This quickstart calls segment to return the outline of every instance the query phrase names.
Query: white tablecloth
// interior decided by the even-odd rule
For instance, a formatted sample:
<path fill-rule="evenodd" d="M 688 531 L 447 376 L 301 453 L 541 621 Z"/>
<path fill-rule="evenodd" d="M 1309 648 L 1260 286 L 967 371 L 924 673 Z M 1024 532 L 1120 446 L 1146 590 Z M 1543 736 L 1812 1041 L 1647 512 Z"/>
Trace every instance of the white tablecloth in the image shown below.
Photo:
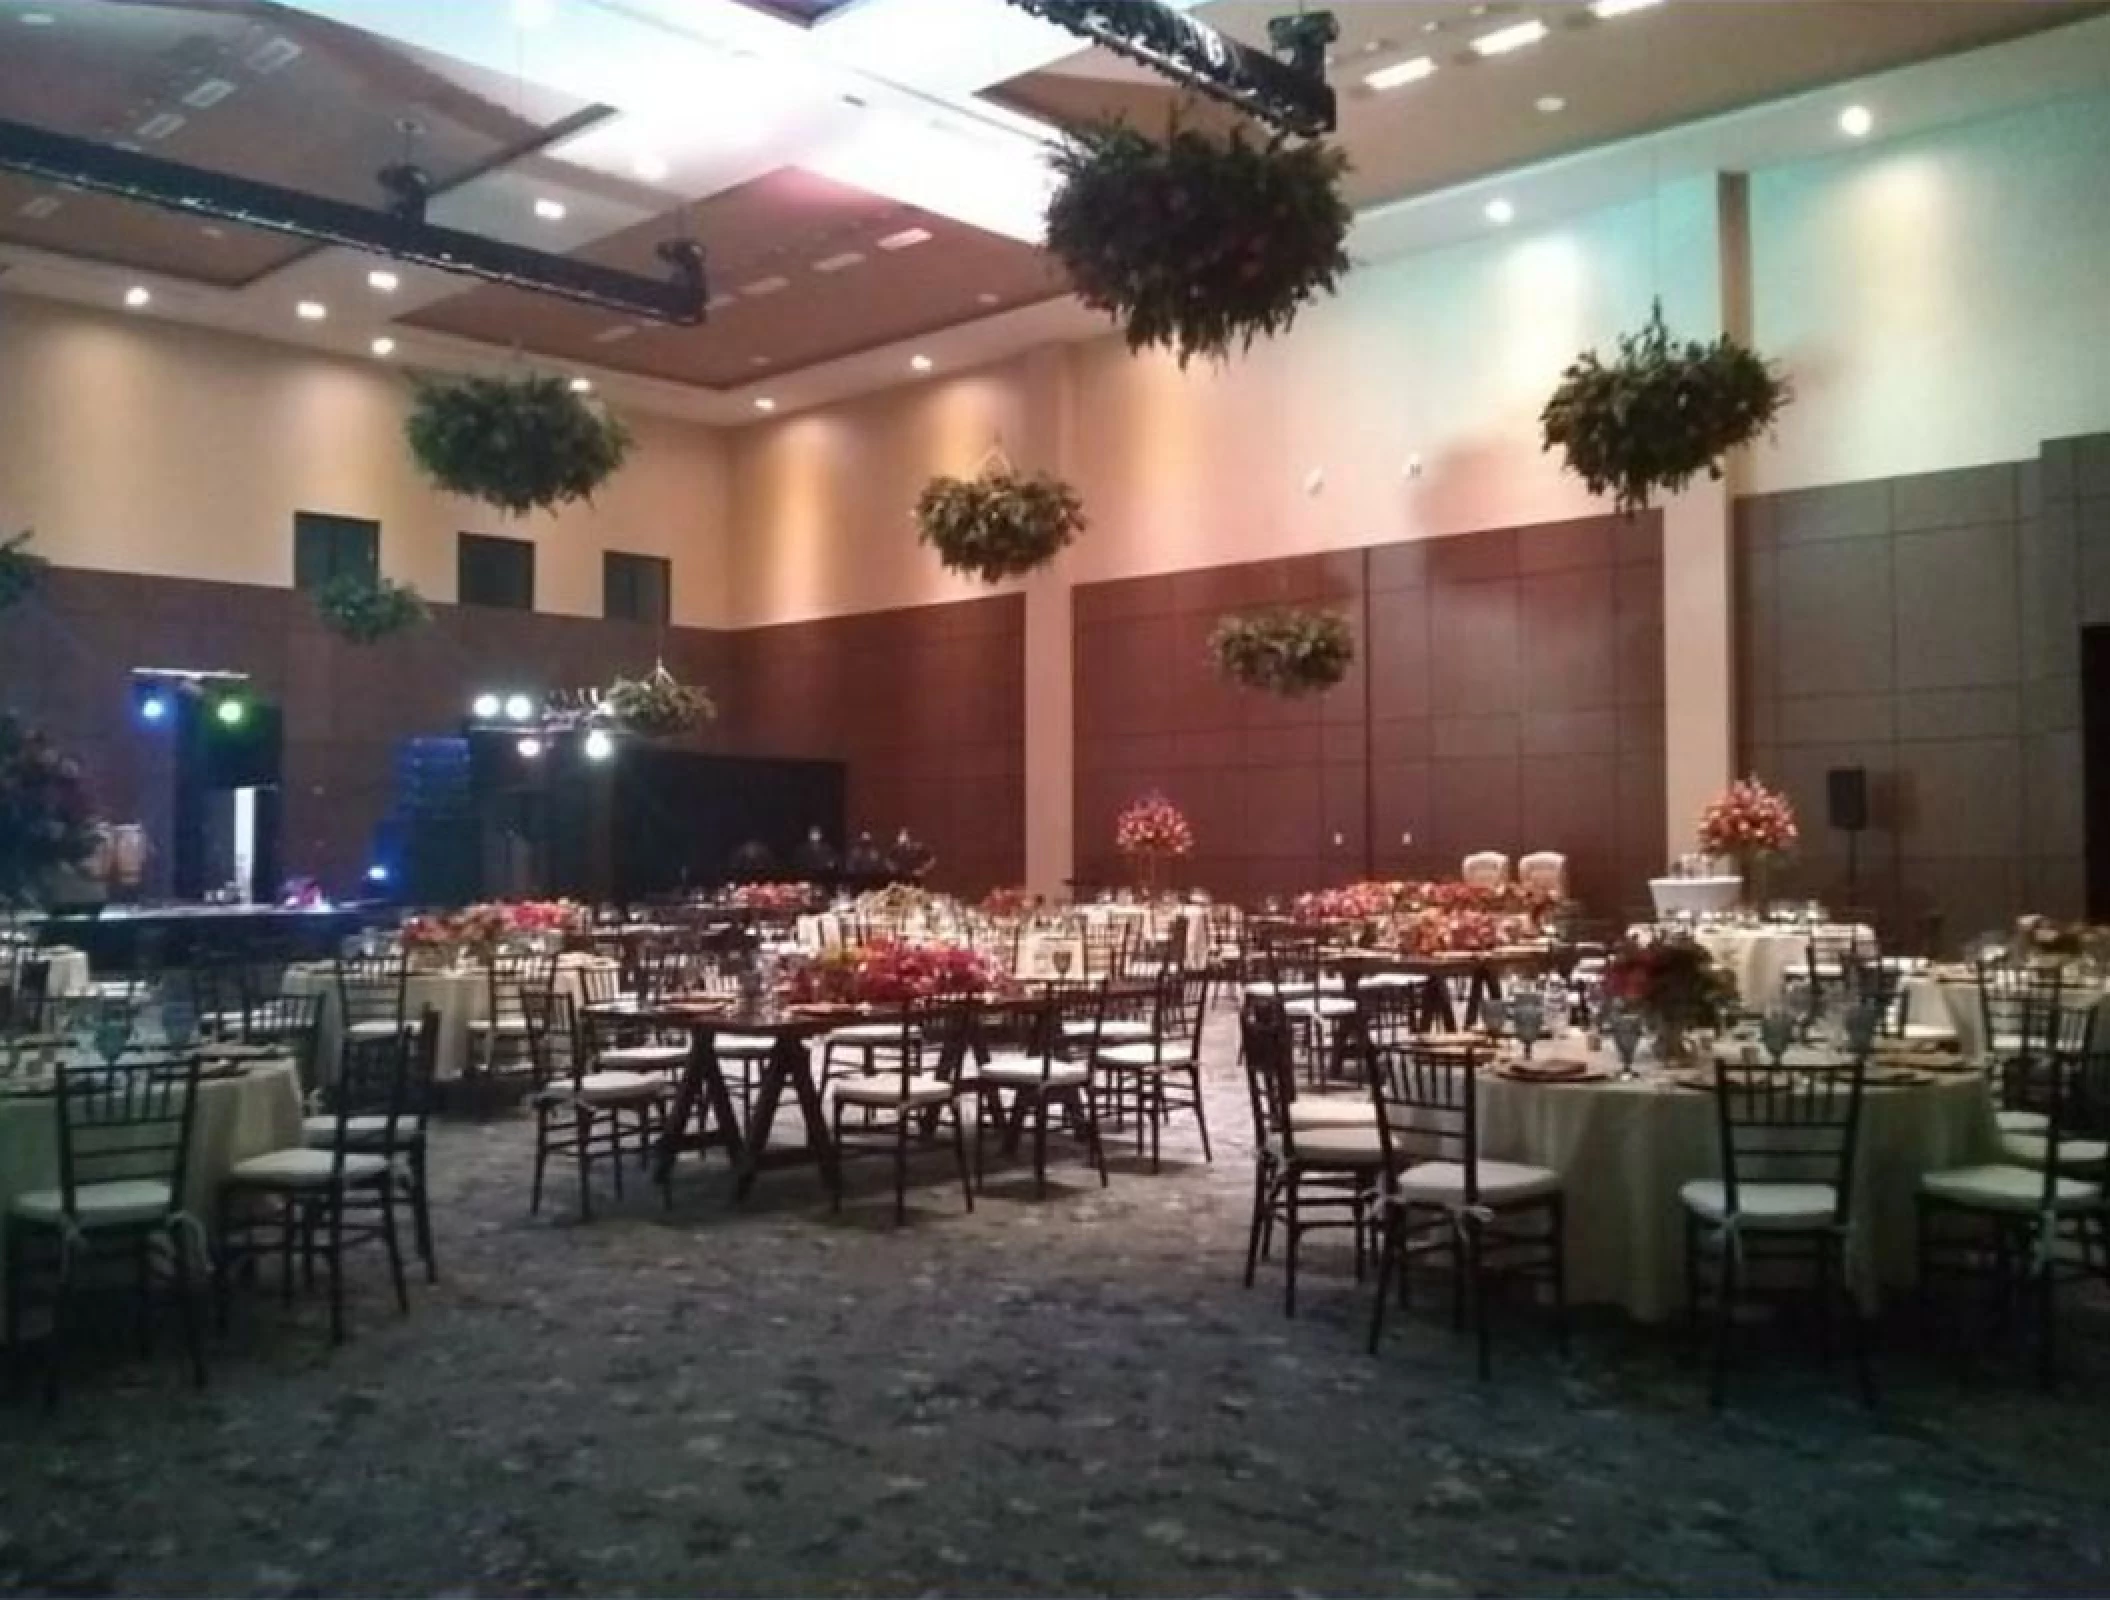
<path fill-rule="evenodd" d="M 1685 1302 L 1681 1184 L 1721 1175 L 1714 1095 L 1653 1079 L 1561 1085 L 1523 1083 L 1488 1074 L 1481 1079 L 1480 1146 L 1487 1155 L 1551 1168 L 1562 1173 L 1567 1200 L 1566 1244 L 1569 1296 L 1574 1304 L 1617 1304 L 1642 1321 L 1661 1321 L 1681 1312 Z M 1858 1285 L 1904 1287 L 1913 1281 L 1915 1266 L 1915 1188 L 1922 1172 L 1996 1158 L 1998 1143 L 1987 1082 L 1978 1075 L 1956 1073 L 1924 1086 L 1866 1091 L 1856 1171 L 1854 1268 Z"/>
<path fill-rule="evenodd" d="M 414 1021 L 427 1005 L 439 1012 L 440 1030 L 436 1075 L 442 1079 L 459 1077 L 469 1062 L 469 1024 L 489 1017 L 489 975 L 479 966 L 446 971 L 410 972 L 406 992 L 406 1016 Z M 324 962 L 288 967 L 283 992 L 295 996 L 318 994 L 323 996 L 318 1044 L 318 1073 L 332 1076 L 340 1054 L 342 1021 L 334 967 Z M 616 971 L 620 964 L 608 958 L 572 953 L 559 957 L 555 992 L 569 996 L 576 1006 L 585 1003 L 580 973 L 589 968 Z"/>
<path fill-rule="evenodd" d="M 1976 980 L 1929 974 L 1907 978 L 1899 991 L 1907 1009 L 1908 1020 L 1934 1022 L 1946 1020 L 1954 1028 L 1960 1053 L 1968 1060 L 1982 1059 L 1986 1049 L 1984 1012 Z M 2062 990 L 2062 1000 L 2069 1005 L 2094 1006 L 2106 1013 L 2098 1018 L 2097 1049 L 2110 1042 L 2110 990 L 2093 987 L 2085 989 Z"/>
<path fill-rule="evenodd" d="M 4 965 L 0 965 L 0 986 L 11 986 L 16 982 L 17 960 L 41 960 L 49 963 L 46 991 L 47 997 L 62 998 L 86 993 L 90 987 L 90 970 L 87 955 L 82 951 L 68 946 L 52 946 L 34 949 L 26 948 L 6 956 Z"/>
<path fill-rule="evenodd" d="M 294 1066 L 290 1059 L 253 1063 L 242 1076 L 200 1082 L 183 1206 L 204 1225 L 211 1226 L 216 1190 L 228 1171 L 239 1161 L 302 1143 L 302 1104 Z M 17 1194 L 59 1184 L 56 1101 L 49 1095 L 25 1096 L 0 1093 L 0 1231 Z"/>
<path fill-rule="evenodd" d="M 1656 914 L 1661 918 L 1682 914 L 1700 915 L 1730 911 L 1738 904 L 1742 891 L 1742 879 L 1735 876 L 1698 878 L 1654 878 L 1649 881 Z"/>
<path fill-rule="evenodd" d="M 1703 927 L 1695 931 L 1694 938 L 1734 980 L 1741 1005 L 1748 1010 L 1761 1011 L 1781 1000 L 1788 977 L 1807 973 L 1811 930 L 1801 927 Z M 1849 933 L 1860 947 L 1874 951 L 1874 934 L 1869 928 L 1824 928 L 1820 936 L 1845 942 Z"/>

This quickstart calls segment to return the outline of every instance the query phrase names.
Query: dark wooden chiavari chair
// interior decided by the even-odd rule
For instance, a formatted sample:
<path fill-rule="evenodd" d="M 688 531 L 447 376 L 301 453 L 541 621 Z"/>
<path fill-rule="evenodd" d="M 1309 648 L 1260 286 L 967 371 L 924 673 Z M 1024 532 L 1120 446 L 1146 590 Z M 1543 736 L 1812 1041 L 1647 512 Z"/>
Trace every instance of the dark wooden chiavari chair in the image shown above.
<path fill-rule="evenodd" d="M 1092 1093 L 1092 1062 L 1102 1047 L 1111 978 L 1103 976 L 1091 985 L 1050 985 L 1045 1016 L 1028 1048 L 992 1053 L 976 1067 L 973 1084 L 980 1105 L 974 1135 L 974 1166 L 978 1188 L 984 1179 L 984 1132 L 992 1125 L 1003 1129 L 1006 1149 L 1012 1148 L 1027 1122 L 1032 1122 L 1035 1194 L 1045 1196 L 1048 1134 L 1051 1116 L 1061 1112 L 1069 1128 L 1083 1136 L 1088 1157 L 1097 1170 L 1102 1187 L 1110 1181 Z"/>
<path fill-rule="evenodd" d="M 893 1025 L 896 1033 L 884 1067 L 869 1065 L 860 1074 L 837 1076 L 832 1086 L 832 1131 L 838 1158 L 890 1154 L 893 1162 L 895 1223 L 906 1221 L 908 1159 L 912 1142 L 930 1142 L 948 1130 L 967 1212 L 974 1210 L 974 1183 L 970 1175 L 960 1100 L 972 1089 L 962 1072 L 977 1025 L 978 995 L 941 995 L 906 1005 Z M 844 1112 L 851 1107 L 865 1114 L 860 1127 L 845 1126 Z M 844 1189 L 838 1184 L 833 1195 L 834 1209 L 841 1210 Z"/>
<path fill-rule="evenodd" d="M 1102 1108 L 1110 1107 L 1117 1122 L 1132 1108 L 1136 1114 L 1136 1142 L 1138 1155 L 1144 1151 L 1146 1131 L 1152 1172 L 1161 1170 L 1161 1128 L 1170 1114 L 1183 1110 L 1194 1116 L 1205 1162 L 1213 1161 L 1201 1083 L 1201 1043 L 1212 979 L 1205 966 L 1187 971 L 1174 966 L 1157 978 L 1152 1035 L 1143 1041 L 1102 1043 L 1096 1053 L 1094 1091 Z"/>

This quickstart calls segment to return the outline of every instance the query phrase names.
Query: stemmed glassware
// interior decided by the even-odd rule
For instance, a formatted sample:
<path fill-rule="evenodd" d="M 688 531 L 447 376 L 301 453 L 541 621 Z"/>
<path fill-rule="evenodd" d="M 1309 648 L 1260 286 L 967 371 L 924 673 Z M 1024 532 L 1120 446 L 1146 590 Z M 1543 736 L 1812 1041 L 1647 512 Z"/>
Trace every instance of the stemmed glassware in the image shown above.
<path fill-rule="evenodd" d="M 1635 1066 L 1644 1032 L 1644 1021 L 1639 1012 L 1628 1005 L 1614 1008 L 1605 1029 L 1612 1042 L 1620 1062 L 1620 1080 L 1631 1081 L 1639 1077 Z"/>
<path fill-rule="evenodd" d="M 1796 1036 L 1798 1024 L 1796 1014 L 1786 1006 L 1777 1004 L 1767 1008 L 1760 1019 L 1759 1030 L 1760 1041 L 1775 1068 L 1780 1067 L 1789 1048 Z"/>
<path fill-rule="evenodd" d="M 181 1054 L 189 1049 L 197 1035 L 198 1018 L 195 1006 L 186 999 L 164 999 L 160 1005 L 160 1020 L 163 1038 L 168 1050 Z"/>
<path fill-rule="evenodd" d="M 115 1066 L 131 1041 L 133 1030 L 133 1021 L 128 1004 L 112 1003 L 102 1008 L 96 1016 L 92 1030 L 93 1047 L 106 1066 Z"/>
<path fill-rule="evenodd" d="M 1879 1028 L 1881 1013 L 1879 1006 L 1871 1001 L 1863 999 L 1856 1001 L 1846 1009 L 1841 1025 L 1842 1036 L 1848 1053 L 1855 1061 L 1864 1061 L 1872 1052 Z"/>
<path fill-rule="evenodd" d="M 1532 1060 L 1534 1043 L 1544 1035 L 1545 1012 L 1540 995 L 1527 991 L 1515 995 L 1507 1005 L 1507 1019 L 1511 1030 L 1521 1045 L 1525 1060 Z"/>

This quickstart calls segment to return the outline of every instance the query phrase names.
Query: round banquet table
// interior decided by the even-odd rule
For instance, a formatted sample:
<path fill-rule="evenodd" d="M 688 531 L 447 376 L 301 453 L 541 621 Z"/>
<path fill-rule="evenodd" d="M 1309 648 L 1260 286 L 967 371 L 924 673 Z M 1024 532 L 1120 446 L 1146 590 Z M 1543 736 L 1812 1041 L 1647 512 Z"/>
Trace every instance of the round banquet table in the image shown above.
<path fill-rule="evenodd" d="M 451 969 L 409 972 L 406 989 L 406 1015 L 413 1020 L 428 1006 L 439 1012 L 440 1024 L 436 1076 L 443 1079 L 459 1077 L 470 1060 L 469 1031 L 471 1023 L 487 1019 L 490 1008 L 489 979 L 484 967 L 470 966 Z M 332 1073 L 341 1053 L 342 1019 L 334 967 L 324 962 L 288 967 L 282 989 L 288 996 L 322 995 L 318 1036 L 318 1072 Z M 621 965 L 612 959 L 573 952 L 559 957 L 555 992 L 569 996 L 576 1007 L 586 1003 L 580 973 L 589 969 L 617 971 Z"/>
<path fill-rule="evenodd" d="M 1570 1302 L 1619 1305 L 1638 1320 L 1656 1322 L 1681 1312 L 1685 1304 L 1683 1183 L 1721 1175 L 1715 1096 L 1653 1076 L 1630 1082 L 1526 1083 L 1488 1072 L 1480 1079 L 1479 1142 L 1485 1156 L 1548 1167 L 1562 1174 L 1567 1201 L 1565 1242 Z M 1987 1082 L 1977 1073 L 1949 1073 L 1923 1086 L 1866 1089 L 1856 1163 L 1851 1278 L 1865 1298 L 1881 1287 L 1909 1287 L 1915 1276 L 1915 1190 L 1923 1172 L 1997 1159 L 1999 1144 Z"/>
<path fill-rule="evenodd" d="M 1699 927 L 1692 936 L 1735 981 L 1739 1003 L 1747 1010 L 1762 1011 L 1780 1001 L 1789 975 L 1807 973 L 1812 930 L 1802 927 Z M 1857 928 L 1850 931 L 1858 944 L 1874 948 L 1873 930 Z M 1844 940 L 1850 930 L 1843 928 L 1819 930 Z"/>
<path fill-rule="evenodd" d="M 212 1223 L 215 1192 L 230 1169 L 244 1159 L 302 1144 L 302 1101 L 294 1064 L 289 1058 L 249 1063 L 238 1076 L 202 1080 L 199 1086 L 183 1207 L 204 1225 Z M 0 1080 L 0 1244 L 14 1199 L 20 1193 L 59 1185 L 56 1100 L 49 1094 L 8 1093 L 9 1080 Z"/>
<path fill-rule="evenodd" d="M 1652 878 L 1650 882 L 1651 896 L 1657 916 L 1665 918 L 1681 914 L 1696 915 L 1727 912 L 1735 908 L 1742 896 L 1743 880 L 1738 875 L 1694 878 Z"/>
<path fill-rule="evenodd" d="M 1981 1060 L 1986 1053 L 1984 1010 L 1975 974 L 1962 974 L 1953 969 L 1907 977 L 1900 990 L 1909 1021 L 1948 1021 L 1955 1031 L 1958 1051 L 1967 1060 Z M 2062 1003 L 2078 1007 L 2093 1006 L 2098 1010 L 2098 1049 L 2110 1035 L 2110 987 L 2092 984 L 2061 990 Z"/>

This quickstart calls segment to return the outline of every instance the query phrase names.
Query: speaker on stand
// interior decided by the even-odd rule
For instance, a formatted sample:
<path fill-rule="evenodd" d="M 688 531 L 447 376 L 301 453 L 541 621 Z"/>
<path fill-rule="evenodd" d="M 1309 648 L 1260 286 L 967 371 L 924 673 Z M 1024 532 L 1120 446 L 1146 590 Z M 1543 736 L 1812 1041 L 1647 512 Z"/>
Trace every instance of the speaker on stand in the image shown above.
<path fill-rule="evenodd" d="M 1848 903 L 1858 905 L 1858 836 L 1868 825 L 1868 790 L 1866 769 L 1861 767 L 1831 768 L 1827 774 L 1827 812 L 1830 826 L 1845 832 L 1847 836 Z"/>

